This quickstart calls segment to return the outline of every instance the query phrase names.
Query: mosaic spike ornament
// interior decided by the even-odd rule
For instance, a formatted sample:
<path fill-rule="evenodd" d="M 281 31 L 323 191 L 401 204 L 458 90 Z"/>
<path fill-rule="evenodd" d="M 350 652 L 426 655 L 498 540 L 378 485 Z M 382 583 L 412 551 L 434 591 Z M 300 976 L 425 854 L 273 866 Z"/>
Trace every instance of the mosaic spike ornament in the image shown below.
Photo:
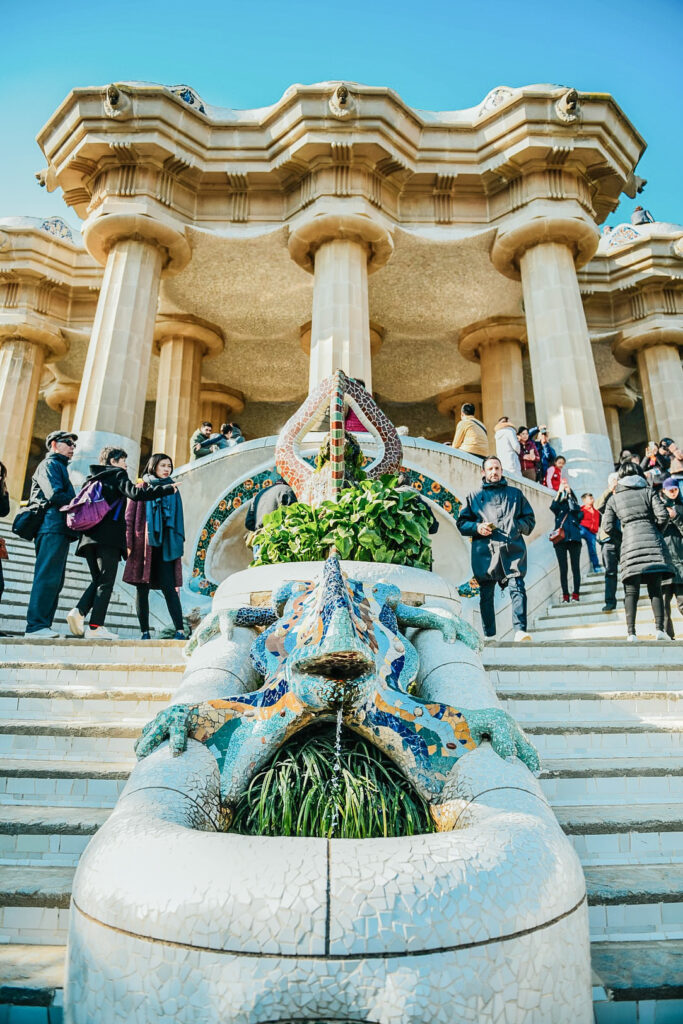
<path fill-rule="evenodd" d="M 366 476 L 374 480 L 382 475 L 398 472 L 402 457 L 402 448 L 399 436 L 393 424 L 379 408 L 361 383 L 339 371 L 325 379 L 290 419 L 281 432 L 276 449 L 276 466 L 281 476 L 293 489 L 298 499 L 314 506 L 325 500 L 334 500 L 345 484 L 345 449 L 344 410 L 347 405 L 354 410 L 371 435 L 382 444 L 382 454 L 365 469 Z M 301 444 L 306 435 L 320 426 L 329 408 L 330 414 L 330 462 L 315 472 L 301 454 Z"/>
<path fill-rule="evenodd" d="M 335 556 L 329 557 L 318 581 L 286 584 L 275 596 L 273 609 L 230 609 L 208 615 L 188 647 L 188 654 L 219 631 L 228 634 L 232 625 L 270 625 L 252 643 L 251 660 L 264 685 L 257 690 L 231 698 L 169 707 L 147 725 L 136 745 L 137 758 L 143 758 L 168 738 L 172 753 L 181 754 L 189 737 L 206 744 L 218 761 L 221 780 L 221 796 L 228 813 L 245 791 L 252 777 L 289 737 L 315 720 L 332 720 L 340 710 L 344 724 L 388 754 L 419 793 L 433 805 L 436 824 L 450 819 L 437 811 L 445 784 L 460 757 L 486 738 L 501 757 L 517 756 L 534 771 L 539 768 L 538 754 L 511 717 L 501 709 L 466 710 L 420 699 L 409 693 L 417 677 L 418 653 L 401 631 L 408 627 L 438 629 L 448 643 L 461 640 L 474 650 L 481 650 L 481 639 L 474 629 L 453 613 L 437 608 L 403 605 L 399 589 L 393 585 L 364 583 L 345 576 Z"/>

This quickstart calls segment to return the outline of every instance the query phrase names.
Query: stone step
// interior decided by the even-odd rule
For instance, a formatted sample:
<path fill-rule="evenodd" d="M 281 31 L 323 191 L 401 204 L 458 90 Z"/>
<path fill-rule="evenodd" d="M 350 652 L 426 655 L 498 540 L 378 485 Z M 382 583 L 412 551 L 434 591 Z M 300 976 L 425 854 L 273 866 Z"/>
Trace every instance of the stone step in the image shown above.
<path fill-rule="evenodd" d="M 136 664 L 127 662 L 111 663 L 92 661 L 86 665 L 75 662 L 25 662 L 0 664 L 0 690 L 5 691 L 12 687 L 23 687 L 34 690 L 37 695 L 43 695 L 49 691 L 63 689 L 65 694 L 74 694 L 74 688 L 84 688 L 103 693 L 113 689 L 122 694 L 128 690 L 172 693 L 178 685 L 185 668 L 184 664 L 160 664 L 153 661 Z"/>
<path fill-rule="evenodd" d="M 596 770 L 586 769 L 584 773 L 577 772 L 561 777 L 548 776 L 545 771 L 548 760 L 544 762 L 540 783 L 545 794 L 554 809 L 563 806 L 615 803 L 622 801 L 631 805 L 650 806 L 656 803 L 669 803 L 683 798 L 683 758 L 672 758 L 675 766 L 664 768 L 660 774 L 645 774 L 642 766 L 632 766 L 618 774 L 606 774 Z M 592 759 L 589 764 L 595 764 L 596 759 Z M 611 765 L 615 759 L 607 759 Z"/>
<path fill-rule="evenodd" d="M 0 758 L 0 803 L 9 806 L 18 803 L 36 805 L 77 805 L 95 807 L 113 807 L 135 763 L 133 755 L 126 760 L 104 762 L 100 761 L 75 761 L 37 760 L 10 758 Z"/>
<path fill-rule="evenodd" d="M 144 714 L 132 719 L 82 721 L 77 718 L 55 718 L 50 721 L 30 719 L 0 719 L 0 757 L 18 759 L 27 758 L 37 760 L 52 759 L 63 760 L 72 758 L 77 761 L 90 760 L 100 758 L 108 760 L 127 760 L 132 756 L 134 743 L 149 719 L 149 715 Z"/>
<path fill-rule="evenodd" d="M 678 939 L 683 938 L 683 864 L 632 864 L 604 866 L 584 867 L 588 897 L 591 940 L 629 938 L 651 934 L 661 938 Z"/>
<path fill-rule="evenodd" d="M 499 695 L 504 703 L 505 710 L 515 718 L 527 721 L 540 720 L 565 722 L 595 718 L 618 719 L 624 721 L 640 722 L 669 715 L 683 720 L 683 690 L 656 691 L 604 691 L 591 693 L 571 692 L 563 694 L 551 693 L 527 695 L 517 692 Z"/>
<path fill-rule="evenodd" d="M 0 877 L 10 867 L 34 866 L 75 867 L 90 838 L 104 822 L 111 812 L 111 807 L 91 807 L 63 805 L 54 806 L 37 804 L 9 805 L 0 804 Z"/>
<path fill-rule="evenodd" d="M 589 700 L 601 700 L 604 693 L 619 693 L 636 696 L 653 692 L 679 694 L 683 688 L 683 668 L 672 668 L 667 665 L 649 667 L 637 665 L 633 668 L 614 666 L 610 664 L 603 665 L 562 663 L 553 666 L 544 664 L 523 666 L 502 664 L 489 669 L 491 678 L 501 699 L 513 699 L 535 701 L 578 698 Z"/>
<path fill-rule="evenodd" d="M 592 638 L 560 639 L 553 636 L 547 630 L 538 633 L 532 642 L 516 643 L 509 641 L 488 642 L 482 654 L 484 668 L 495 669 L 502 665 L 510 669 L 518 667 L 530 672 L 553 667 L 562 669 L 568 665 L 575 666 L 583 673 L 606 667 L 617 669 L 647 669 L 664 668 L 670 671 L 683 668 L 683 642 L 661 642 L 644 640 L 637 644 L 626 644 L 623 638 L 601 637 L 592 634 Z"/>
<path fill-rule="evenodd" d="M 606 1024 L 607 1020 L 617 1021 L 619 1008 L 624 1007 L 623 1021 L 636 1021 L 640 1019 L 645 1024 L 646 1018 L 636 1012 L 634 1003 L 657 1001 L 657 1010 L 665 1011 L 659 1016 L 655 1017 L 653 1006 L 650 1021 L 662 1020 L 674 1024 L 683 1020 L 683 940 L 669 940 L 632 941 L 627 943 L 597 942 L 592 945 L 591 956 L 593 969 L 609 1000 L 606 1005 L 618 1012 L 603 1016 L 596 1010 L 596 1024 Z"/>
<path fill-rule="evenodd" d="M 588 611 L 575 602 L 562 608 L 555 608 L 552 614 L 539 616 L 534 620 L 534 632 L 549 629 L 555 629 L 561 626 L 587 625 L 612 626 L 619 623 L 625 630 L 626 619 L 623 607 L 609 613 L 604 613 L 596 609 Z M 636 626 L 648 626 L 654 628 L 654 618 L 649 604 L 643 608 L 639 608 L 636 619 Z"/>
<path fill-rule="evenodd" d="M 0 686 L 0 714 L 3 720 L 26 720 L 49 721 L 56 717 L 77 719 L 81 722 L 145 718 L 152 718 L 171 698 L 168 690 L 148 687 L 143 691 L 131 689 L 98 689 L 76 685 L 69 687 L 53 687 L 41 690 L 31 686 Z"/>
<path fill-rule="evenodd" d="M 0 625 L 7 631 L 13 626 L 20 627 L 24 633 L 28 601 L 23 605 L 3 601 L 0 605 Z M 133 629 L 139 633 L 139 626 L 137 617 L 134 612 L 118 606 L 113 606 L 108 609 L 105 624 L 114 630 L 118 627 Z M 63 631 L 65 636 L 69 628 L 66 622 L 66 615 L 73 605 L 68 603 L 60 602 L 57 608 L 53 625 L 57 632 Z"/>
<path fill-rule="evenodd" d="M 28 603 L 32 581 L 32 576 L 4 570 L 5 589 L 2 601 L 9 604 Z M 69 608 L 75 606 L 87 585 L 87 581 L 83 580 L 82 584 L 69 577 L 60 594 L 60 604 L 69 604 Z M 129 611 L 133 611 L 133 602 L 122 596 L 120 592 L 113 592 L 109 607 L 117 607 Z"/>
<path fill-rule="evenodd" d="M 530 720 L 526 715 L 517 717 L 519 724 L 531 738 L 538 750 L 542 760 L 546 757 L 609 757 L 620 756 L 626 749 L 633 756 L 683 752 L 683 719 L 653 718 L 646 722 L 632 719 L 592 720 L 561 722 L 552 719 Z"/>
<path fill-rule="evenodd" d="M 42 1021 L 34 1012 L 33 1021 L 30 1016 L 24 1016 L 24 1024 L 56 1024 L 58 1014 L 61 1010 L 65 969 L 66 945 L 43 945 L 5 944 L 0 946 L 0 1006 L 15 1006 L 17 1014 L 26 1013 L 22 1008 L 44 1008 L 45 1015 Z M 47 1007 L 55 1012 L 54 1016 L 47 1017 Z M 15 1016 L 16 1024 L 21 1024 L 21 1016 Z M 5 1020 L 9 1024 L 9 1015 Z"/>
<path fill-rule="evenodd" d="M 541 641 L 552 640 L 564 641 L 598 639 L 621 639 L 624 644 L 627 636 L 625 623 L 620 623 L 615 615 L 605 616 L 611 621 L 605 622 L 584 622 L 578 621 L 574 624 L 560 624 L 550 627 L 545 625 L 537 629 L 532 626 L 531 633 Z M 643 617 L 639 616 L 636 622 L 636 631 L 639 641 L 655 642 L 655 629 L 654 620 L 649 622 Z M 658 641 L 668 646 L 674 643 L 683 643 L 680 639 L 676 641 Z"/>
<path fill-rule="evenodd" d="M 56 640 L 19 637 L 0 638 L 0 665 L 45 662 L 53 665 L 62 662 L 86 666 L 93 662 L 119 664 L 128 663 L 132 666 L 152 663 L 156 665 L 184 665 L 183 653 L 184 641 L 154 639 L 147 642 L 136 638 L 124 638 L 117 641 L 102 639 L 60 637 Z"/>

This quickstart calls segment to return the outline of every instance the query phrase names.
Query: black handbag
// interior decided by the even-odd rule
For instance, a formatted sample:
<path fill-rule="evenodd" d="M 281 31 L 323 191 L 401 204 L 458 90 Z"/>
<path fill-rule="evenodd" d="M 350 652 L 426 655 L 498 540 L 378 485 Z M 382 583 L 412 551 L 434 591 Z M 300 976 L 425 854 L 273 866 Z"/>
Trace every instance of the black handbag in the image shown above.
<path fill-rule="evenodd" d="M 37 535 L 44 520 L 46 509 L 44 506 L 28 506 L 20 511 L 16 516 L 12 524 L 12 532 L 24 540 L 29 541 L 33 541 Z"/>

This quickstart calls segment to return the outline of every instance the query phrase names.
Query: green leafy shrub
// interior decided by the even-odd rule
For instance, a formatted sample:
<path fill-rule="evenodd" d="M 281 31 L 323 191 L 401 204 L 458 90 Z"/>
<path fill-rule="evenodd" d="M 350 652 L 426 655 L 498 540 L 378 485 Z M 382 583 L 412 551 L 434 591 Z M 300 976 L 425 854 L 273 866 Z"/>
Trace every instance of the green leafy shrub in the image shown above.
<path fill-rule="evenodd" d="M 326 501 L 315 509 L 300 502 L 276 510 L 265 517 L 263 527 L 254 537 L 254 546 L 259 545 L 258 556 L 252 564 L 257 565 L 325 559 L 333 546 L 342 560 L 388 562 L 431 569 L 431 547 L 429 528 L 432 522 L 432 514 L 427 504 L 413 490 L 397 488 L 397 476 L 384 476 L 378 480 L 362 480 L 355 486 L 342 490 L 338 502 Z"/>
<path fill-rule="evenodd" d="M 327 725 L 302 732 L 284 744 L 269 766 L 256 775 L 238 806 L 230 830 L 246 835 L 327 837 L 331 835 L 335 804 L 337 808 L 337 819 L 334 836 L 340 838 L 367 838 L 415 835 L 435 831 L 425 802 L 410 786 L 393 763 L 380 750 L 350 731 L 342 730 L 341 771 L 336 787 L 333 778 L 335 758 L 335 727 Z"/>

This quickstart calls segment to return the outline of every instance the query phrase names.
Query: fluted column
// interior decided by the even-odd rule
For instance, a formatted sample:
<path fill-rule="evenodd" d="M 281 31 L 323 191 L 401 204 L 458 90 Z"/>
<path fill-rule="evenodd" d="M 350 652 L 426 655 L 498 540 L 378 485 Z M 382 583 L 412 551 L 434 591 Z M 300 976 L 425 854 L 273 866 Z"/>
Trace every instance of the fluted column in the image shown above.
<path fill-rule="evenodd" d="M 526 340 L 526 327 L 523 319 L 497 317 L 470 325 L 462 331 L 459 340 L 459 349 L 462 355 L 473 361 L 479 361 L 481 372 L 482 416 L 491 444 L 495 446 L 495 424 L 501 416 L 507 416 L 517 427 L 526 423 L 526 413 L 522 355 L 522 350 Z"/>
<path fill-rule="evenodd" d="M 629 411 L 633 409 L 636 399 L 636 394 L 623 384 L 615 386 L 604 386 L 600 388 L 608 433 L 615 461 L 617 460 L 622 449 L 622 441 L 619 417 L 619 409 Z"/>
<path fill-rule="evenodd" d="M 537 420 L 548 426 L 553 445 L 567 458 L 568 473 L 574 487 L 601 488 L 612 468 L 612 455 L 588 330 L 576 273 L 576 264 L 582 265 L 592 257 L 599 240 L 598 228 L 572 203 L 570 216 L 563 218 L 521 216 L 509 227 L 500 232 L 491 251 L 494 265 L 507 276 L 521 280 L 525 306 L 527 334 Z"/>
<path fill-rule="evenodd" d="M 213 424 L 214 430 L 218 431 L 222 422 L 230 422 L 243 411 L 245 406 L 244 397 L 240 392 L 225 385 L 214 382 L 202 382 L 200 392 L 200 412 L 196 426 L 203 421 L 209 421 Z"/>
<path fill-rule="evenodd" d="M 77 479 L 97 457 L 99 450 L 106 444 L 120 445 L 128 452 L 130 469 L 135 472 L 138 462 L 160 281 L 162 274 L 178 273 L 189 261 L 190 249 L 183 232 L 177 225 L 141 214 L 114 213 L 103 215 L 84 225 L 84 242 L 93 256 L 106 266 L 87 355 L 74 423 L 79 440 L 71 472 Z"/>
<path fill-rule="evenodd" d="M 631 325 L 623 331 L 613 344 L 613 352 L 617 360 L 627 366 L 632 366 L 634 355 L 638 369 L 649 440 L 659 441 L 662 437 L 672 437 L 680 446 L 683 442 L 683 369 L 680 352 L 683 347 L 683 328 L 675 322 L 673 315 L 653 315 Z"/>
<path fill-rule="evenodd" d="M 289 240 L 290 255 L 301 267 L 314 274 L 314 286 L 310 337 L 309 392 L 339 368 L 350 376 L 364 380 L 367 390 L 372 391 L 371 339 L 368 300 L 368 275 L 387 263 L 394 248 L 390 233 L 377 214 L 366 212 L 306 214 L 293 228 Z"/>
<path fill-rule="evenodd" d="M 199 422 L 201 377 L 202 364 L 205 354 L 215 355 L 223 349 L 223 339 L 221 333 L 196 317 L 158 317 L 154 333 L 155 347 L 159 355 L 159 364 L 153 446 L 154 451 L 169 454 L 176 466 L 185 463 L 189 457 L 189 441 Z"/>
<path fill-rule="evenodd" d="M 64 430 L 72 430 L 80 387 L 79 382 L 55 378 L 44 390 L 44 396 L 47 406 L 60 413 L 61 417 L 60 428 Z"/>
<path fill-rule="evenodd" d="M 0 458 L 7 468 L 7 481 L 10 498 L 15 502 L 21 499 L 31 443 L 42 372 L 46 354 L 56 357 L 65 354 L 66 345 L 59 331 L 29 323 L 10 322 L 0 322 Z"/>

